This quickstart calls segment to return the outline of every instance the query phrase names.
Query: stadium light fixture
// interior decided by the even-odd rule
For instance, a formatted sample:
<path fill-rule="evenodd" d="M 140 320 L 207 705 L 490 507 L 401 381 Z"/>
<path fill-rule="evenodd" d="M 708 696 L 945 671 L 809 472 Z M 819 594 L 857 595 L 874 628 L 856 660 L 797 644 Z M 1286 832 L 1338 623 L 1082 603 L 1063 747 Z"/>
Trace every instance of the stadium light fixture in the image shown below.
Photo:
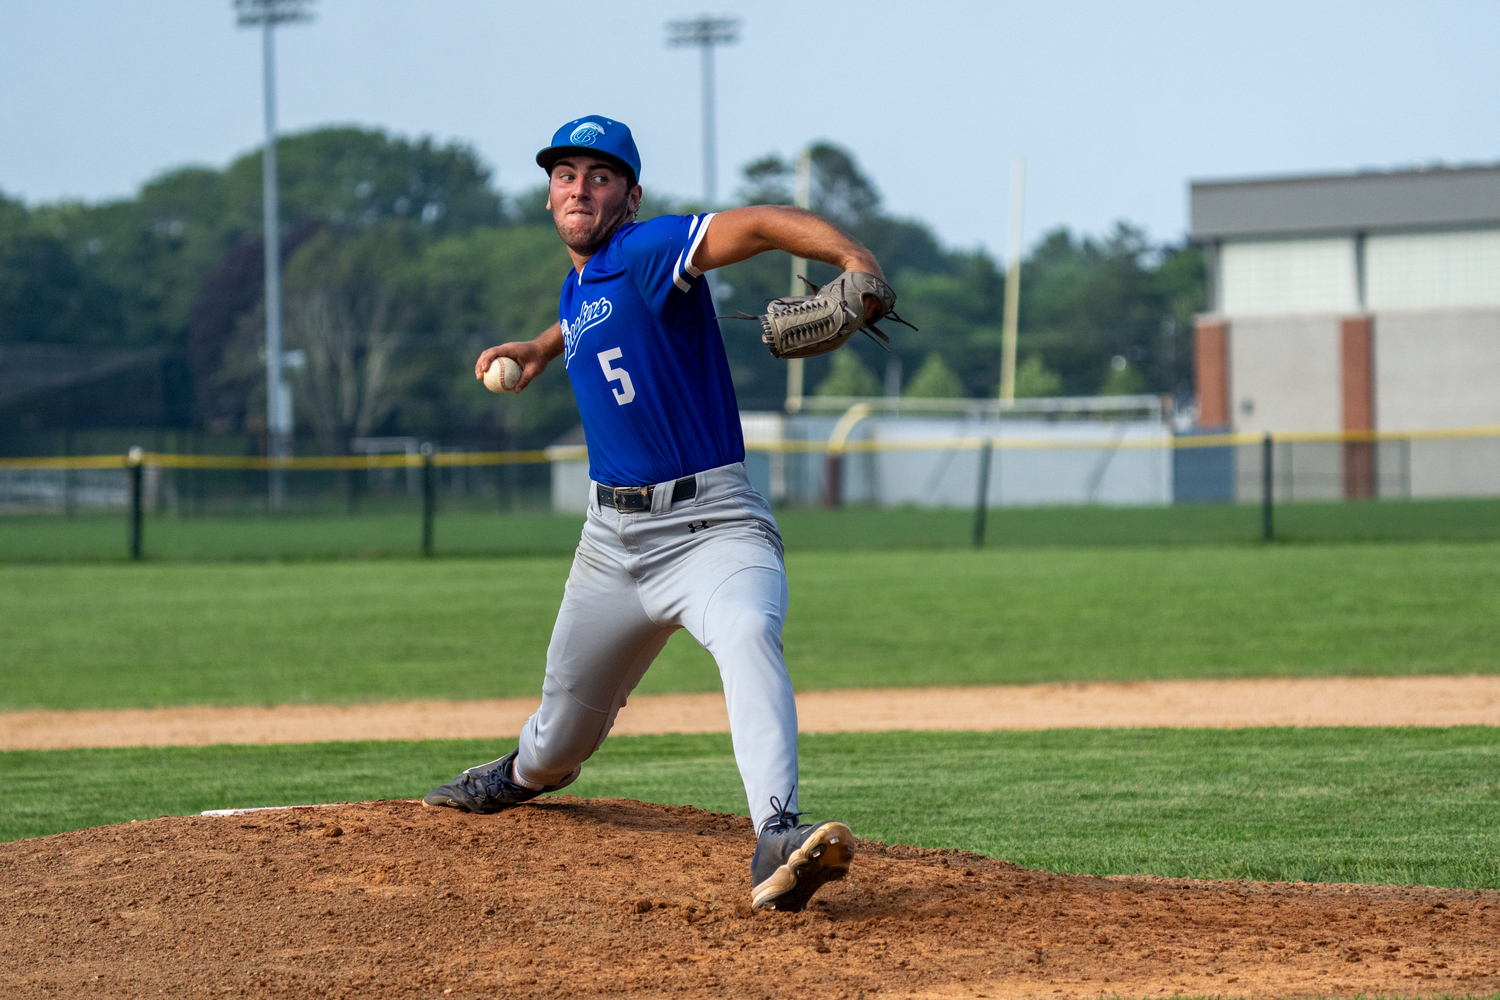
<path fill-rule="evenodd" d="M 267 446 L 269 458 L 290 457 L 293 423 L 290 389 L 282 375 L 285 361 L 282 348 L 279 235 L 279 209 L 277 181 L 274 52 L 274 30 L 277 25 L 311 20 L 311 0 L 233 0 L 240 27 L 258 27 L 262 30 L 265 139 L 263 150 L 263 206 L 265 249 L 265 298 L 266 316 L 265 353 L 267 369 Z M 270 474 L 270 504 L 274 510 L 283 507 L 286 493 L 285 470 L 273 468 Z"/>
<path fill-rule="evenodd" d="M 703 167 L 704 171 L 704 211 L 712 211 L 717 203 L 716 180 L 714 61 L 714 46 L 732 44 L 738 40 L 739 18 L 719 17 L 705 14 L 693 19 L 668 22 L 668 44 L 674 47 L 697 46 L 701 49 L 702 59 Z"/>

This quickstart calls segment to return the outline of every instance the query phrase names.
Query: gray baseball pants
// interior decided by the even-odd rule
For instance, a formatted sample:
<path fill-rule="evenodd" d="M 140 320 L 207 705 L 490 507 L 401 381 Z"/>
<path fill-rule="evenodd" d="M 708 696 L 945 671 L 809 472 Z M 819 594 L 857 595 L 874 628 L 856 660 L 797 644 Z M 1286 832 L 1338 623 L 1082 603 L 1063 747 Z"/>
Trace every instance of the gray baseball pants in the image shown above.
<path fill-rule="evenodd" d="M 697 496 L 671 505 L 672 482 L 656 485 L 650 511 L 623 513 L 599 503 L 592 483 L 587 517 L 549 645 L 541 707 L 523 726 L 514 776 L 525 785 L 540 787 L 561 781 L 600 747 L 631 692 L 674 632 L 684 628 L 714 657 L 722 677 L 735 755 L 756 830 L 776 813 L 770 798 L 795 811 L 797 711 L 780 639 L 789 604 L 782 541 L 768 503 L 750 487 L 742 462 L 697 473 Z"/>

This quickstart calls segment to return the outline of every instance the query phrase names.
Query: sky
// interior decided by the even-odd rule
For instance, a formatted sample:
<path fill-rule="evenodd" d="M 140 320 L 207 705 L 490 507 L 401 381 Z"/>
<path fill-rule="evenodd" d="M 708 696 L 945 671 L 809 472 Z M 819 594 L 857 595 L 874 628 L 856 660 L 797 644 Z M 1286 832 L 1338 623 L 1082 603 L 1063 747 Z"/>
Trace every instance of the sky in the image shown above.
<path fill-rule="evenodd" d="M 1494 39 L 1500 35 L 1500 5 L 1492 1 L 1415 3 L 1258 0 L 1251 2 L 849 2 L 716 0 L 715 14 L 740 17 L 740 40 L 716 50 L 718 189 L 726 199 L 740 186 L 739 167 L 770 152 L 789 157 L 813 141 L 828 140 L 848 148 L 882 192 L 888 212 L 929 222 L 948 246 L 1005 254 L 1012 162 L 1026 161 L 1025 241 L 1061 226 L 1096 235 L 1127 219 L 1164 243 L 1184 237 L 1189 180 L 1500 161 L 1500 100 L 1494 99 Z M 472 145 L 507 192 L 527 189 L 544 179 L 532 158 L 562 122 L 595 112 L 630 124 L 642 153 L 642 181 L 651 189 L 686 199 L 702 197 L 701 55 L 666 45 L 665 22 L 705 12 L 690 2 L 631 0 L 610 4 L 519 4 L 488 0 L 316 0 L 314 21 L 277 30 L 278 108 L 282 132 L 351 123 Z M 263 132 L 260 36 L 236 26 L 231 0 L 50 0 L 8 4 L 0 45 L 0 192 L 32 202 L 126 198 L 150 177 L 186 163 L 220 166 L 259 145 Z"/>

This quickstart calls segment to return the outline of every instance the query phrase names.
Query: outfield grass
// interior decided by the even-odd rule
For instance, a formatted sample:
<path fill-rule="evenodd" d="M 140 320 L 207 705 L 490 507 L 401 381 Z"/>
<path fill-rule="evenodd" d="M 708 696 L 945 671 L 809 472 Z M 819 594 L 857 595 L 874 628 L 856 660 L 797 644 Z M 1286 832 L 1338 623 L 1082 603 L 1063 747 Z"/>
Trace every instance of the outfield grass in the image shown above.
<path fill-rule="evenodd" d="M 860 835 L 889 842 L 968 849 L 1033 867 L 1065 872 L 1409 884 L 1473 888 L 1500 888 L 1500 830 L 1493 820 L 1500 803 L 1500 732 L 1488 726 L 1441 729 L 1061 730 L 1044 732 L 831 734 L 803 736 L 801 806 L 817 817 L 843 817 Z M 491 742 L 449 741 L 0 753 L 0 838 L 11 839 L 106 823 L 225 807 L 416 796 L 501 749 Z M 568 792 L 587 797 L 618 796 L 746 814 L 746 806 L 727 736 L 612 737 Z"/>
<path fill-rule="evenodd" d="M 357 515 L 203 517 L 183 518 L 170 514 L 143 519 L 143 552 L 149 560 L 239 560 L 410 557 L 420 555 L 421 527 L 419 507 L 405 512 L 382 511 Z M 53 515 L 23 515 L 0 519 L 0 562 L 126 561 L 128 525 L 124 514 L 82 514 L 70 519 Z M 571 553 L 580 538 L 582 517 L 545 514 L 462 514 L 449 514 L 435 520 L 434 534 L 436 551 L 516 556 Z"/>
<path fill-rule="evenodd" d="M 367 503 L 367 511 L 354 517 L 341 513 L 183 517 L 171 512 L 144 518 L 144 553 L 151 560 L 237 560 L 405 557 L 420 553 L 420 507 L 414 502 Z M 1259 544 L 1262 528 L 1260 507 L 1252 504 L 1194 504 L 1159 507 L 1075 507 L 997 508 L 988 512 L 986 539 L 990 547 Z M 1283 504 L 1276 508 L 1276 536 L 1280 542 L 1383 541 L 1500 541 L 1500 499 Z M 972 536 L 972 510 L 849 508 L 837 510 L 786 507 L 776 514 L 791 551 L 875 551 L 969 547 Z M 469 501 L 441 504 L 434 524 L 434 551 L 441 555 L 530 555 L 571 553 L 579 536 L 582 516 L 544 513 L 483 513 Z M 125 561 L 128 523 L 123 512 L 0 517 L 0 562 Z"/>
<path fill-rule="evenodd" d="M 1500 669 L 1500 544 L 1421 544 L 1322 547 L 1207 547 L 898 552 L 807 552 L 788 555 L 793 607 L 785 635 L 789 668 L 800 689 L 1261 676 L 1396 675 L 1490 672 Z M 33 565 L 0 567 L 0 708 L 4 710 L 204 704 L 261 704 L 536 695 L 545 651 L 568 567 L 566 557 L 497 560 L 387 560 L 257 564 Z M 720 687 L 715 666 L 693 639 L 680 632 L 641 685 L 644 692 L 709 691 Z"/>

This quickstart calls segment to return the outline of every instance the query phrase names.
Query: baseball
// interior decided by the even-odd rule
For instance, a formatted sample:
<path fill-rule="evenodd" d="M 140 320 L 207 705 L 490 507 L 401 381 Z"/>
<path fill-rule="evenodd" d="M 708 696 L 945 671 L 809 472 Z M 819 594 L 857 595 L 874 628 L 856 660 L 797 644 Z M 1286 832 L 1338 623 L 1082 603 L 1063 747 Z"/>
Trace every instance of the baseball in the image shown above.
<path fill-rule="evenodd" d="M 512 391 L 516 385 L 522 373 L 520 365 L 514 360 L 508 357 L 499 357 L 492 362 L 486 371 L 483 380 L 485 387 L 495 393 L 500 393 Z"/>

